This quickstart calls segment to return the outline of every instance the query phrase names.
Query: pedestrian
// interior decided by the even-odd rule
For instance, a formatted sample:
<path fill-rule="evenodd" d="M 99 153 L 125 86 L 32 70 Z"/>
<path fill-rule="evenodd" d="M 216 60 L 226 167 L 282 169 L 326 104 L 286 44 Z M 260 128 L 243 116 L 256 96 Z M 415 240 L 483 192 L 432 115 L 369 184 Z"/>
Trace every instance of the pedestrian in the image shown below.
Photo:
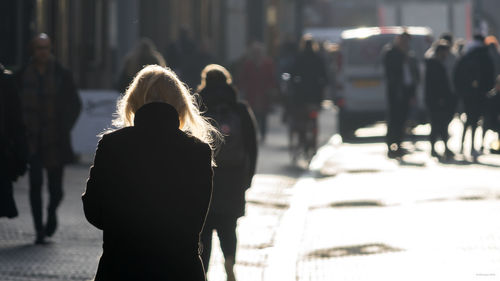
<path fill-rule="evenodd" d="M 57 217 L 57 209 L 63 198 L 63 176 L 64 166 L 74 161 L 75 157 L 72 149 L 70 133 L 81 111 L 81 102 L 71 72 L 62 66 L 51 53 L 51 40 L 46 34 L 40 33 L 31 42 L 32 57 L 27 66 L 22 69 L 18 75 L 18 80 L 29 149 L 29 174 L 30 190 L 29 195 L 36 235 L 35 244 L 45 244 L 45 237 L 51 237 L 56 231 L 58 222 Z M 43 224 L 42 197 L 43 173 L 45 169 L 48 181 L 49 200 L 46 224 Z"/>
<path fill-rule="evenodd" d="M 166 66 L 165 60 L 161 54 L 157 50 L 155 45 L 151 39 L 147 38 L 142 38 L 137 44 L 133 50 L 125 57 L 123 65 L 119 75 L 117 89 L 120 93 L 124 94 L 127 87 L 135 76 L 143 67 L 147 65 L 156 64 L 162 66 Z"/>
<path fill-rule="evenodd" d="M 317 144 L 318 127 L 317 120 L 317 112 L 321 109 L 321 105 L 324 95 L 324 90 L 328 81 L 327 73 L 324 59 L 319 53 L 319 46 L 310 35 L 304 35 L 301 41 L 300 50 L 293 64 L 291 71 L 291 85 L 290 94 L 287 99 L 287 105 L 289 128 L 289 148 L 293 150 L 294 139 L 302 140 L 304 137 L 304 142 L 311 141 L 310 148 L 305 152 L 308 162 L 316 152 Z M 307 135 L 311 135 L 311 140 L 305 140 Z M 307 125 L 309 118 L 312 122 L 312 126 Z M 295 162 L 295 156 L 293 160 Z"/>
<path fill-rule="evenodd" d="M 484 131 L 490 130 L 497 134 L 497 139 L 490 147 L 490 152 L 499 153 L 500 151 L 498 145 L 499 141 L 500 129 L 500 75 L 498 75 L 495 82 L 495 87 L 490 91 L 489 91 L 487 95 L 486 110 L 484 121 Z"/>
<path fill-rule="evenodd" d="M 85 192 L 82 196 L 84 212 L 88 221 L 103 232 L 103 253 L 100 259 L 95 280 L 205 280 L 200 254 L 199 241 L 211 198 L 212 188 L 212 149 L 219 133 L 200 113 L 194 98 L 171 69 L 151 64 L 142 69 L 136 76 L 117 106 L 116 118 L 113 123 L 118 129 L 104 134 L 98 144 Z"/>
<path fill-rule="evenodd" d="M 488 48 L 489 53 L 493 64 L 494 66 L 494 74 L 495 80 L 500 74 L 500 46 L 498 41 L 496 37 L 492 35 L 485 37 L 485 44 Z"/>
<path fill-rule="evenodd" d="M 186 57 L 180 69 L 180 76 L 181 80 L 185 82 L 190 89 L 195 89 L 200 83 L 200 74 L 206 66 L 215 62 L 215 60 L 208 50 L 208 45 L 206 42 L 199 44 L 193 52 L 193 53 Z"/>
<path fill-rule="evenodd" d="M 278 87 L 276 77 L 275 65 L 273 60 L 265 54 L 264 46 L 259 42 L 252 43 L 242 64 L 242 68 L 239 72 L 239 76 L 238 80 L 240 89 L 244 97 L 248 102 L 254 113 L 256 118 L 260 134 L 260 141 L 264 143 L 267 133 L 267 117 L 271 109 L 271 105 L 273 97 L 277 92 Z"/>
<path fill-rule="evenodd" d="M 233 269 L 235 263 L 237 243 L 236 227 L 238 218 L 244 215 L 245 209 L 245 192 L 250 186 L 256 169 L 257 149 L 257 134 L 254 116 L 249 106 L 245 103 L 238 101 L 236 91 L 232 85 L 232 78 L 228 71 L 220 65 L 211 64 L 204 68 L 202 75 L 202 82 L 198 89 L 206 109 L 206 115 L 214 121 L 225 136 L 225 140 L 215 155 L 217 165 L 214 169 L 214 190 L 211 206 L 201 238 L 203 246 L 203 260 L 205 268 L 208 272 L 209 261 L 211 252 L 213 230 L 217 231 L 225 261 L 225 268 L 228 281 L 234 281 L 235 277 Z"/>
<path fill-rule="evenodd" d="M 463 153 L 466 140 L 466 132 L 470 127 L 471 133 L 470 154 L 475 160 L 480 153 L 474 147 L 476 130 L 485 110 L 486 94 L 494 87 L 494 66 L 491 59 L 488 48 L 484 43 L 484 36 L 478 34 L 474 36 L 474 40 L 466 46 L 465 54 L 458 60 L 454 73 L 454 80 L 455 88 L 459 97 L 463 102 L 466 119 L 464 126 L 460 152 Z"/>
<path fill-rule="evenodd" d="M 401 145 L 405 131 L 405 126 L 409 111 L 410 104 L 415 100 L 416 89 L 418 85 L 420 77 L 416 58 L 410 47 L 411 36 L 406 31 L 396 37 L 393 43 L 384 47 L 383 54 L 383 61 L 385 73 L 387 92 L 388 109 L 387 114 L 387 127 L 386 142 L 388 149 L 388 158 L 397 158 L 409 153 Z"/>
<path fill-rule="evenodd" d="M 425 101 L 429 113 L 431 126 L 430 140 L 431 146 L 431 155 L 434 157 L 440 157 L 435 148 L 438 137 L 443 140 L 445 149 L 444 154 L 446 158 L 451 158 L 455 155 L 449 148 L 447 143 L 449 138 L 448 131 L 448 127 L 453 117 L 456 106 L 456 99 L 452 91 L 446 65 L 447 57 L 450 52 L 450 46 L 447 40 L 441 39 L 435 47 L 432 57 L 426 59 L 425 86 Z"/>
<path fill-rule="evenodd" d="M 191 30 L 186 26 L 181 26 L 177 32 L 177 39 L 169 44 L 164 52 L 164 56 L 167 60 L 171 69 L 180 77 L 182 77 L 186 66 L 186 62 L 190 60 L 193 55 L 195 55 L 197 49 L 197 45 L 193 37 Z M 199 77 L 199 72 L 195 74 Z"/>
<path fill-rule="evenodd" d="M 23 123 L 20 99 L 16 87 L 12 73 L 8 71 L 0 63 L 0 217 L 13 218 L 19 216 L 13 195 L 13 187 L 12 182 L 16 181 L 18 177 L 23 175 L 27 169 L 27 147 L 25 135 L 25 128 Z"/>

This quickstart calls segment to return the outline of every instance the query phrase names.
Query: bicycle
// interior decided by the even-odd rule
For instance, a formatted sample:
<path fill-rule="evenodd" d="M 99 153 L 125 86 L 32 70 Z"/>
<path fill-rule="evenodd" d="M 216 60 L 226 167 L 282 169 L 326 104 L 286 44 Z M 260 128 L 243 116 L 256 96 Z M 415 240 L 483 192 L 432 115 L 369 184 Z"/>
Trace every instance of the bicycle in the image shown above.
<path fill-rule="evenodd" d="M 289 146 L 288 146 L 291 159 L 293 165 L 297 165 L 298 161 L 303 158 L 309 164 L 316 152 L 317 147 L 318 127 L 318 111 L 316 107 L 312 106 L 305 106 L 301 108 L 293 108 L 289 113 L 288 129 Z"/>

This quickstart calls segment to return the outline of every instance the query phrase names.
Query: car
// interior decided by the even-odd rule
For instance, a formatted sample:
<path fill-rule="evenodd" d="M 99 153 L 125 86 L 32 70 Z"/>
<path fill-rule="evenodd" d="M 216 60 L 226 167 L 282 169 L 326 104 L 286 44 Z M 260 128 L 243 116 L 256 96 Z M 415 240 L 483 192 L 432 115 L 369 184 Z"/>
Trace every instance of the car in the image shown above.
<path fill-rule="evenodd" d="M 393 41 L 395 37 L 405 31 L 411 35 L 411 48 L 419 62 L 420 71 L 423 75 L 423 61 L 425 52 L 431 45 L 433 41 L 431 28 L 413 26 L 407 27 L 391 26 L 389 27 L 372 27 L 349 29 L 342 32 L 340 47 L 340 59 L 337 82 L 339 86 L 334 97 L 334 101 L 338 109 L 338 126 L 340 135 L 345 139 L 354 138 L 356 129 L 385 120 L 387 104 L 386 97 L 386 89 L 382 59 L 382 53 L 384 46 Z M 416 110 L 421 117 L 425 111 L 423 100 L 423 87 L 420 85 L 417 91 L 417 101 Z"/>

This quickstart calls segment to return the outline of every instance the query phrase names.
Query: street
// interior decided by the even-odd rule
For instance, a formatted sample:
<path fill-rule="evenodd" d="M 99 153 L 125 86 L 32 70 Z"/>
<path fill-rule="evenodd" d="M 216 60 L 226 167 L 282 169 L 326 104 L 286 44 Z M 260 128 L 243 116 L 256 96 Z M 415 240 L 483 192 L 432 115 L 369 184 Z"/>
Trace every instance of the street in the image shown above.
<path fill-rule="evenodd" d="M 428 126 L 417 126 L 415 142 L 404 143 L 413 152 L 399 161 L 387 158 L 383 135 L 386 127 L 380 125 L 358 130 L 358 138 L 349 143 L 343 143 L 335 133 L 335 115 L 331 109 L 322 111 L 320 119 L 321 139 L 324 144 L 312 162 L 309 170 L 290 166 L 290 160 L 286 148 L 286 131 L 281 122 L 279 109 L 270 118 L 270 135 L 260 147 L 258 171 L 252 186 L 247 192 L 246 215 L 238 221 L 238 249 L 235 271 L 237 280 L 245 281 L 374 280 L 500 280 L 500 222 L 495 214 L 500 213 L 499 155 L 482 154 L 476 163 L 458 155 L 454 161 L 440 161 L 430 157 L 430 147 L 425 136 L 429 130 Z M 49 245 L 33 246 L 34 236 L 28 200 L 28 189 L 26 175 L 15 184 L 15 195 L 20 214 L 17 219 L 0 219 L 0 281 L 90 280 L 95 272 L 101 250 L 102 234 L 88 223 L 84 218 L 80 196 L 84 189 L 90 163 L 81 163 L 67 167 L 65 174 L 65 198 L 60 210 L 60 227 Z M 208 277 L 209 281 L 225 280 L 222 254 L 215 239 Z M 462 122 L 455 118 L 451 127 L 452 134 L 451 149 L 457 152 Z"/>

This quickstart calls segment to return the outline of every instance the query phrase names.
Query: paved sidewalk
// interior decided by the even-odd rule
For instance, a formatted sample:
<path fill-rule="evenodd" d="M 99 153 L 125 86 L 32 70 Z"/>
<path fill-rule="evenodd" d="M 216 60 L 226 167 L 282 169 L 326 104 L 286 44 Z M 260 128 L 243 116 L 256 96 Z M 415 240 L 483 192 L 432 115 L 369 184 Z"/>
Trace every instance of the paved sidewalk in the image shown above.
<path fill-rule="evenodd" d="M 482 155 L 479 163 L 467 163 L 460 161 L 444 164 L 430 158 L 426 142 L 419 142 L 415 153 L 400 163 L 386 158 L 384 144 L 361 144 L 324 147 L 321 169 L 335 176 L 314 179 L 315 183 L 310 185 L 309 207 L 303 228 L 304 230 L 297 259 L 296 280 L 458 280 L 500 280 L 500 222 L 496 214 L 500 213 L 500 185 L 498 181 L 500 157 L 496 155 Z"/>

